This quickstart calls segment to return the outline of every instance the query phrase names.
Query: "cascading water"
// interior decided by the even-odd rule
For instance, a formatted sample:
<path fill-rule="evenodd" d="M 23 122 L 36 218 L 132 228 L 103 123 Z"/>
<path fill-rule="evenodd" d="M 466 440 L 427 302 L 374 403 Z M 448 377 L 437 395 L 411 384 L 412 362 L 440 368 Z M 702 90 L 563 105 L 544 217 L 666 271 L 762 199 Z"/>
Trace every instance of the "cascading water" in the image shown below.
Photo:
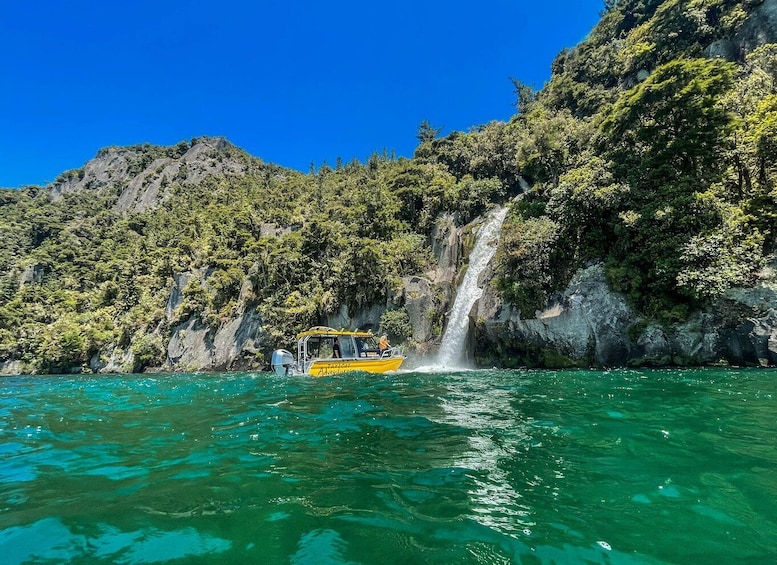
<path fill-rule="evenodd" d="M 507 212 L 507 207 L 495 211 L 487 221 L 481 227 L 478 233 L 475 245 L 470 255 L 469 266 L 462 282 L 456 294 L 456 298 L 446 327 L 438 354 L 437 364 L 445 367 L 461 367 L 465 361 L 465 350 L 469 324 L 469 314 L 476 301 L 482 296 L 483 290 L 478 285 L 478 278 L 495 254 L 500 231 Z"/>

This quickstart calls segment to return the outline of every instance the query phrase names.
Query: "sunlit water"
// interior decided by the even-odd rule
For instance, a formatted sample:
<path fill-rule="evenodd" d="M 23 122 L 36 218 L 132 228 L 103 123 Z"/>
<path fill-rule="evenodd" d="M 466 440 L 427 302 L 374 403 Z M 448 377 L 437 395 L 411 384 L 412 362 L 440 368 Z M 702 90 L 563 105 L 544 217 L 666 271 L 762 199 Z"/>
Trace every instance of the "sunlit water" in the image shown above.
<path fill-rule="evenodd" d="M 268 374 L 53 377 L 11 377 L 0 380 L 0 562 L 241 563 L 773 563 L 777 557 L 777 372 L 729 370 L 647 371 L 478 371 L 454 373 L 354 374 L 316 380 L 302 377 L 280 379 Z"/>

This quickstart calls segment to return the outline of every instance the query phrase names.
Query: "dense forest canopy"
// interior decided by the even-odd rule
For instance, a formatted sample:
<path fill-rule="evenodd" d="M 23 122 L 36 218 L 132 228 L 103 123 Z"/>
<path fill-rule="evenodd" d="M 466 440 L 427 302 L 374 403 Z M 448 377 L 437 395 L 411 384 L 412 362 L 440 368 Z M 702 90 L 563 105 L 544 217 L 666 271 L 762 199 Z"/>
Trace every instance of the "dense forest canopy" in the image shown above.
<path fill-rule="evenodd" d="M 612 288 L 624 292 L 643 316 L 663 322 L 678 321 L 734 286 L 748 285 L 775 251 L 777 212 L 777 44 L 750 41 L 747 31 L 771 3 L 759 0 L 609 0 L 604 3 L 601 21 L 585 41 L 555 58 L 550 81 L 538 92 L 515 79 L 516 113 L 512 119 L 445 136 L 426 121 L 419 126 L 417 150 L 411 159 L 376 153 L 366 161 L 315 166 L 306 174 L 263 162 L 222 141 L 202 139 L 167 147 L 105 148 L 85 168 L 64 173 L 50 186 L 0 192 L 0 361 L 22 361 L 27 371 L 54 372 L 87 366 L 91 357 L 113 347 L 132 351 L 132 371 L 163 364 L 171 329 L 194 315 L 214 329 L 246 307 L 259 312 L 271 341 L 286 343 L 296 332 L 345 307 L 352 311 L 387 302 L 408 275 L 424 274 L 432 266 L 431 235 L 439 214 L 451 213 L 462 226 L 494 206 L 513 200 L 497 257 L 495 282 L 505 299 L 530 316 L 583 265 L 603 261 Z M 399 304 L 382 319 L 397 340 L 409 338 L 407 318 Z M 173 281 L 179 273 L 193 273 L 174 312 L 166 311 Z M 129 191 L 148 194 L 151 186 L 156 197 L 150 202 L 127 204 Z"/>

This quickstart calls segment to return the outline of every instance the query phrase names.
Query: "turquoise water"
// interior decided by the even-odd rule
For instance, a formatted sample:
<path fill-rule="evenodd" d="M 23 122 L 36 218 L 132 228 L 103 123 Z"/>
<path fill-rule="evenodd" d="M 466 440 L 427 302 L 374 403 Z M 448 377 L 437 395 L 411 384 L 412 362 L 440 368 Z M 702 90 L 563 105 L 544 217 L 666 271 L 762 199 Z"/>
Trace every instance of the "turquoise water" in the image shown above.
<path fill-rule="evenodd" d="M 321 379 L 277 378 L 269 374 L 134 375 L 70 377 L 11 377 L 0 379 L 0 561 L 4 563 L 367 563 L 773 563 L 777 558 L 777 372 L 709 369 L 678 371 L 483 371 L 383 376 L 357 374 Z"/>

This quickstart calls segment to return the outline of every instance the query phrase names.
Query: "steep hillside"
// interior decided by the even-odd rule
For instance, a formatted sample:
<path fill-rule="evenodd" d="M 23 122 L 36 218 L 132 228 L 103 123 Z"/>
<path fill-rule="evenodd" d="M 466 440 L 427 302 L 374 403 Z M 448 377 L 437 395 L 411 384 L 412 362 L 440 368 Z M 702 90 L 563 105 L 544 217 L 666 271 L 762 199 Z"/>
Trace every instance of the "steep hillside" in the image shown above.
<path fill-rule="evenodd" d="M 583 43 L 558 55 L 550 82 L 538 92 L 515 80 L 517 115 L 507 123 L 491 123 L 469 133 L 456 132 L 442 139 L 426 139 L 417 150 L 415 159 L 444 166 L 456 176 L 497 177 L 506 185 L 531 188 L 507 218 L 493 278 L 499 294 L 477 312 L 478 318 L 502 320 L 481 333 L 478 343 L 486 363 L 543 364 L 550 358 L 576 364 L 640 361 L 646 348 L 637 345 L 647 331 L 671 334 L 702 312 L 728 313 L 699 333 L 699 340 L 715 343 L 749 325 L 748 316 L 758 320 L 760 337 L 740 336 L 747 343 L 700 348 L 681 346 L 684 362 L 736 359 L 740 362 L 772 362 L 777 356 L 755 355 L 755 344 L 771 334 L 769 300 L 762 309 L 724 303 L 737 288 L 759 286 L 776 247 L 775 138 L 777 59 L 777 2 L 721 0 L 624 0 L 609 3 L 600 23 Z M 536 319 L 540 328 L 572 306 L 556 303 L 563 296 L 577 296 L 571 286 L 579 273 L 601 263 L 601 283 L 620 294 L 629 313 L 622 323 L 587 317 L 573 331 L 584 330 L 573 339 L 550 339 L 547 332 L 511 334 L 516 320 Z M 607 331 L 598 324 L 618 326 L 615 355 L 599 342 Z M 671 360 L 672 339 L 662 337 L 665 347 L 656 357 Z M 582 339 L 583 348 L 567 346 Z"/>
<path fill-rule="evenodd" d="M 583 43 L 557 56 L 549 83 L 538 92 L 515 79 L 517 112 L 512 119 L 441 137 L 427 121 L 419 125 L 418 146 L 412 160 L 374 154 L 366 163 L 324 165 L 305 174 L 262 162 L 219 138 L 203 138 L 169 147 L 144 146 L 105 148 L 81 169 L 64 173 L 50 186 L 0 193 L 0 371 L 17 372 L 262 368 L 272 347 L 290 344 L 295 332 L 315 324 L 377 326 L 422 352 L 435 346 L 472 241 L 471 230 L 491 206 L 512 201 L 486 295 L 473 313 L 478 325 L 478 354 L 489 363 L 510 365 L 777 361 L 766 343 L 777 342 L 770 297 L 755 302 L 750 289 L 772 290 L 763 277 L 777 246 L 777 39 L 777 0 L 621 0 L 606 2 L 602 20 Z"/>
<path fill-rule="evenodd" d="M 1 192 L 0 231 L 9 245 L 3 249 L 0 304 L 0 354 L 7 371 L 141 370 L 149 366 L 176 369 L 263 367 L 270 348 L 289 341 L 299 329 L 325 321 L 379 325 L 384 310 L 397 310 L 385 320 L 399 341 L 412 333 L 406 312 L 396 308 L 403 278 L 430 270 L 433 240 L 428 237 L 441 210 L 453 210 L 459 218 L 475 218 L 502 188 L 498 183 L 459 182 L 440 168 L 374 154 L 366 164 L 355 162 L 304 174 L 260 162 L 222 140 L 203 139 L 166 148 L 149 146 L 104 149 L 82 169 L 65 174 L 50 187 Z M 434 322 L 434 313 L 425 315 L 425 323 Z M 368 320 L 359 312 L 373 312 Z"/>
<path fill-rule="evenodd" d="M 110 147 L 100 150 L 94 159 L 88 162 L 80 169 L 68 171 L 57 178 L 48 189 L 53 201 L 59 201 L 63 195 L 87 191 L 103 195 L 116 195 L 114 209 L 119 212 L 142 212 L 156 207 L 183 186 L 195 186 L 209 179 L 254 174 L 260 170 L 262 162 L 237 148 L 225 139 L 202 137 L 170 147 L 152 146 L 148 144 L 129 147 Z"/>

